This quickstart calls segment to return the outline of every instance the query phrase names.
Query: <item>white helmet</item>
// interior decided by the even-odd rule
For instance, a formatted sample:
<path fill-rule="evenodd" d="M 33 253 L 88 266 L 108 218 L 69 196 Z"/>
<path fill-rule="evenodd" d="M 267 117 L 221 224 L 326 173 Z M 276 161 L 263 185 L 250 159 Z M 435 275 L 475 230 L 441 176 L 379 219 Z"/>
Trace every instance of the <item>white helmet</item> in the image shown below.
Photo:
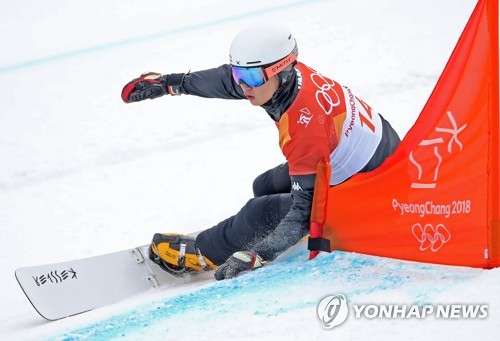
<path fill-rule="evenodd" d="M 289 30 L 283 27 L 266 24 L 251 26 L 240 32 L 234 39 L 230 47 L 229 55 L 230 59 L 230 64 L 234 66 L 247 67 L 262 66 L 272 64 L 286 57 L 293 52 L 296 57 L 298 54 L 298 49 L 295 38 L 292 35 Z"/>

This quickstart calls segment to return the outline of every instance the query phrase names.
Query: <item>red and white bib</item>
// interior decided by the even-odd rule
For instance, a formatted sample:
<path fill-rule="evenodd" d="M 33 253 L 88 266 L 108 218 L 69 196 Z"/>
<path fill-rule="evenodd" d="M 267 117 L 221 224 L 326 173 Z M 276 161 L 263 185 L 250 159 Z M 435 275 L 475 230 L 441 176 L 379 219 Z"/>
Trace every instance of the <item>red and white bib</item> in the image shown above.
<path fill-rule="evenodd" d="M 331 177 L 331 185 L 341 183 L 361 170 L 368 162 L 373 155 L 382 137 L 382 125 L 380 116 L 376 113 L 364 102 L 355 96 L 350 89 L 327 78 L 302 63 L 297 63 L 296 68 L 300 84 L 300 88 L 295 100 L 277 124 L 280 137 L 280 147 L 289 164 L 290 175 L 298 175 L 315 174 L 318 162 L 324 158 L 330 160 L 332 172 Z"/>

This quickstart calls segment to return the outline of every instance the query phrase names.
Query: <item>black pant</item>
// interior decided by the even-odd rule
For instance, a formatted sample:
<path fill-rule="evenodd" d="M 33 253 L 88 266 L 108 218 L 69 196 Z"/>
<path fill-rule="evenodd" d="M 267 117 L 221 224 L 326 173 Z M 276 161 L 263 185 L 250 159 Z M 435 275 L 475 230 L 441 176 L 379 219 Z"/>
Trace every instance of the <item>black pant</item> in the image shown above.
<path fill-rule="evenodd" d="M 224 263 L 233 252 L 249 249 L 275 229 L 278 224 L 286 215 L 292 206 L 291 183 L 288 171 L 288 164 L 284 164 L 267 171 L 256 178 L 253 184 L 254 198 L 248 201 L 237 214 L 200 233 L 197 237 L 197 245 L 204 256 L 217 265 Z"/>
<path fill-rule="evenodd" d="M 290 193 L 291 187 L 288 164 L 286 163 L 267 171 L 256 178 L 253 184 L 254 198 L 249 200 L 237 214 L 200 233 L 197 238 L 197 244 L 202 254 L 215 264 L 219 265 L 225 262 L 234 252 L 249 249 L 275 229 L 291 208 L 293 201 Z M 370 171 L 378 167 L 388 156 L 392 154 L 400 142 L 398 135 L 387 121 L 381 116 L 383 128 L 383 137 L 373 156 L 367 164 L 360 172 Z"/>

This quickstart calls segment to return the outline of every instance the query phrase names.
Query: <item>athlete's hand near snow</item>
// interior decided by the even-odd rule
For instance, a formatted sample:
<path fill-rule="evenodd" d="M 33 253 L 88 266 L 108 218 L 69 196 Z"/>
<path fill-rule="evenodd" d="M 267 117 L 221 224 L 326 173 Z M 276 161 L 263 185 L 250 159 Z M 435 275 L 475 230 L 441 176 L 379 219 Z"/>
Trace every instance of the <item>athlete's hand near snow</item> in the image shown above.
<path fill-rule="evenodd" d="M 160 97 L 167 94 L 174 95 L 181 95 L 180 86 L 183 80 L 184 74 L 178 74 L 162 75 L 159 73 L 150 72 L 142 75 L 138 78 L 134 79 L 126 84 L 122 90 L 121 96 L 123 101 L 126 103 L 131 103 L 141 101 L 147 99 L 152 99 Z"/>
<path fill-rule="evenodd" d="M 251 251 L 238 251 L 233 254 L 226 262 L 219 266 L 214 275 L 215 279 L 218 280 L 233 278 L 243 272 L 252 270 L 260 267 L 265 264 L 261 257 Z"/>

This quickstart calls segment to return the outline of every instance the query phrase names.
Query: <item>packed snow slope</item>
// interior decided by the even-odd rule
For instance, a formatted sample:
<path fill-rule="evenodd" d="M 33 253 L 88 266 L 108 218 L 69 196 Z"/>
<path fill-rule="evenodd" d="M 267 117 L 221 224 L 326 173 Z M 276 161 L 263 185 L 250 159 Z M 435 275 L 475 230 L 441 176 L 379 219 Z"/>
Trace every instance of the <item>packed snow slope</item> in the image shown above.
<path fill-rule="evenodd" d="M 119 93 L 126 82 L 147 70 L 165 73 L 204 69 L 227 63 L 229 42 L 242 27 L 259 22 L 274 22 L 289 26 L 299 42 L 299 59 L 351 88 L 392 123 L 402 137 L 411 127 L 433 88 L 476 2 L 472 0 L 408 1 L 386 0 L 262 1 L 190 0 L 177 2 L 156 0 L 86 1 L 24 0 L 4 2 L 0 14 L 0 157 L 0 226 L 2 239 L 0 336 L 1 340 L 89 340 L 166 338 L 174 340 L 211 339 L 359 339 L 494 340 L 500 333 L 500 271 L 428 265 L 340 252 L 322 255 L 308 263 L 304 245 L 299 245 L 271 265 L 232 280 L 214 283 L 209 273 L 199 276 L 195 282 L 166 291 L 154 291 L 102 309 L 49 324 L 36 314 L 15 281 L 14 270 L 19 267 L 55 262 L 111 252 L 147 243 L 155 232 L 192 232 L 207 228 L 233 214 L 251 197 L 251 183 L 256 175 L 284 161 L 278 146 L 276 129 L 265 113 L 243 101 L 210 100 L 186 96 L 165 98 L 129 105 L 122 104 Z M 316 315 L 316 306 L 323 297 L 340 293 L 347 296 L 351 304 L 488 304 L 487 319 L 356 318 L 352 313 L 344 324 L 325 331 Z"/>

